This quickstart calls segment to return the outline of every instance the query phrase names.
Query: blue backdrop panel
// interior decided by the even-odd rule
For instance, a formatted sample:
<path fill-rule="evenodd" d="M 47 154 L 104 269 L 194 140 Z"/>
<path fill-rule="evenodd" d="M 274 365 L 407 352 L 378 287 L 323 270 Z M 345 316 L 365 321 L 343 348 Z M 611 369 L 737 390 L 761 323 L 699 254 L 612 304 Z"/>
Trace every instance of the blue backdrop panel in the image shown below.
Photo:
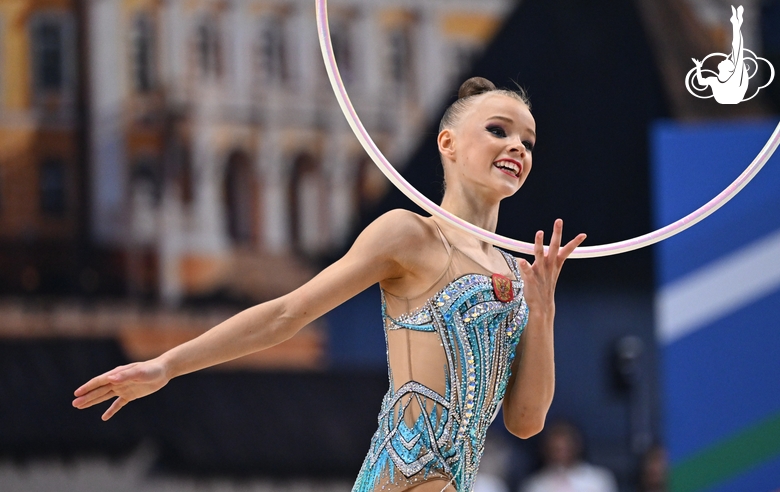
<path fill-rule="evenodd" d="M 652 136 L 653 222 L 656 228 L 669 224 L 697 209 L 714 197 L 736 179 L 763 147 L 776 125 L 777 121 L 759 122 L 700 124 L 696 125 L 665 122 L 656 124 Z M 780 227 L 780 157 L 775 155 L 754 180 L 749 183 L 744 190 L 714 214 L 692 228 L 660 244 L 656 249 L 656 265 L 657 283 L 663 285 L 747 244 Z"/>
<path fill-rule="evenodd" d="M 717 470 L 685 468 L 685 464 L 719 450 L 729 455 L 729 443 L 752 427 L 780 413 L 780 282 L 771 282 L 752 292 L 732 309 L 719 314 L 718 306 L 712 306 L 712 317 L 695 323 L 683 335 L 660 337 L 662 391 L 664 400 L 663 426 L 672 468 L 690 473 L 685 490 L 704 490 L 715 492 L 774 491 L 780 487 L 780 445 L 776 450 L 771 446 L 753 462 L 718 476 Z M 699 124 L 659 123 L 652 129 L 652 185 L 655 228 L 681 218 L 710 200 L 736 178 L 759 152 L 776 126 L 777 120 Z M 659 294 L 713 271 L 727 259 L 749 260 L 748 246 L 768 238 L 780 229 L 780 156 L 774 156 L 754 180 L 726 206 L 692 228 L 656 246 L 656 281 Z M 724 288 L 736 293 L 742 286 L 724 281 L 722 285 L 703 285 L 706 292 Z"/>

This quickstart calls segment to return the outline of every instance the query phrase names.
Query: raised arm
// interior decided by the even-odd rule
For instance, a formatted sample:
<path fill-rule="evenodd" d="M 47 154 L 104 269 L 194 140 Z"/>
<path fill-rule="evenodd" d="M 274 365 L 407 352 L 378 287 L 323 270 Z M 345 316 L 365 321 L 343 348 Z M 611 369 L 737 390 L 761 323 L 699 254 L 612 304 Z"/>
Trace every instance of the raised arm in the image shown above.
<path fill-rule="evenodd" d="M 554 295 L 558 277 L 563 263 L 573 250 L 585 240 L 585 234 L 580 234 L 564 246 L 560 248 L 563 224 L 559 218 L 555 223 L 549 249 L 545 255 L 543 248 L 543 231 L 537 232 L 535 239 L 535 258 L 533 264 L 519 260 L 521 274 L 524 281 L 524 294 L 529 310 L 529 319 L 517 348 L 503 404 L 503 410 L 505 426 L 512 434 L 526 439 L 541 431 L 553 398 L 555 385 L 553 329 L 555 310 Z"/>
<path fill-rule="evenodd" d="M 73 406 L 83 409 L 116 397 L 109 409 L 103 415 L 103 420 L 107 420 L 130 401 L 148 395 L 162 388 L 172 378 L 231 360 L 272 346 L 289 339 L 304 326 L 382 279 L 404 276 L 403 256 L 410 246 L 409 235 L 414 226 L 410 211 L 392 211 L 379 218 L 362 232 L 346 255 L 299 288 L 285 296 L 246 309 L 194 339 L 176 347 L 154 359 L 119 367 L 94 378 L 76 390 Z"/>

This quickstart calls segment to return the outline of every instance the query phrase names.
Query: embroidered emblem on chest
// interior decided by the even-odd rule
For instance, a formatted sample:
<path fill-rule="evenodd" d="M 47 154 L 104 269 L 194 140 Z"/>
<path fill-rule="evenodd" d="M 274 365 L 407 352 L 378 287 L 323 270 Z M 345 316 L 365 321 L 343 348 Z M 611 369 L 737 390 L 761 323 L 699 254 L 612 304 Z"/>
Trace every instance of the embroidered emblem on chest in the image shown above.
<path fill-rule="evenodd" d="M 493 274 L 492 277 L 493 288 L 496 299 L 502 302 L 508 302 L 512 300 L 514 296 L 511 280 L 504 276 L 499 274 Z"/>

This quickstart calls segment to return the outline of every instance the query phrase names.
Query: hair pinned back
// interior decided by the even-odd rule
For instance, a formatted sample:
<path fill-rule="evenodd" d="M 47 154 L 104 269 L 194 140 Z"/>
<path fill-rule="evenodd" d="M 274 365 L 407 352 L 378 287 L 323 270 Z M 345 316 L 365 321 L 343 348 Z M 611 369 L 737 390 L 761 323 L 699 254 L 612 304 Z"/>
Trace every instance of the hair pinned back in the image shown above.
<path fill-rule="evenodd" d="M 496 86 L 489 80 L 481 77 L 473 77 L 466 80 L 460 87 L 458 93 L 458 98 L 461 99 L 481 94 L 487 92 L 496 90 Z"/>
<path fill-rule="evenodd" d="M 439 131 L 452 126 L 464 110 L 469 100 L 474 97 L 489 92 L 493 92 L 511 97 L 525 104 L 530 111 L 530 102 L 524 90 L 519 87 L 517 91 L 504 89 L 499 89 L 490 81 L 482 77 L 473 77 L 466 80 L 460 87 L 458 93 L 458 100 L 453 103 L 445 112 L 439 127 Z"/>

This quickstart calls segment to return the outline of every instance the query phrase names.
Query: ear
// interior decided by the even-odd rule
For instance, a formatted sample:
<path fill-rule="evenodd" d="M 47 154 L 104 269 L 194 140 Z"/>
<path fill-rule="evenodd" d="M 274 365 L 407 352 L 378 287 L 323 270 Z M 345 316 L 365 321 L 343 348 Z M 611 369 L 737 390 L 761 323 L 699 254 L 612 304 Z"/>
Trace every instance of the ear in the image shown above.
<path fill-rule="evenodd" d="M 455 148 L 454 135 L 451 129 L 445 128 L 439 134 L 437 139 L 439 152 L 443 158 L 451 160 L 455 160 Z"/>

